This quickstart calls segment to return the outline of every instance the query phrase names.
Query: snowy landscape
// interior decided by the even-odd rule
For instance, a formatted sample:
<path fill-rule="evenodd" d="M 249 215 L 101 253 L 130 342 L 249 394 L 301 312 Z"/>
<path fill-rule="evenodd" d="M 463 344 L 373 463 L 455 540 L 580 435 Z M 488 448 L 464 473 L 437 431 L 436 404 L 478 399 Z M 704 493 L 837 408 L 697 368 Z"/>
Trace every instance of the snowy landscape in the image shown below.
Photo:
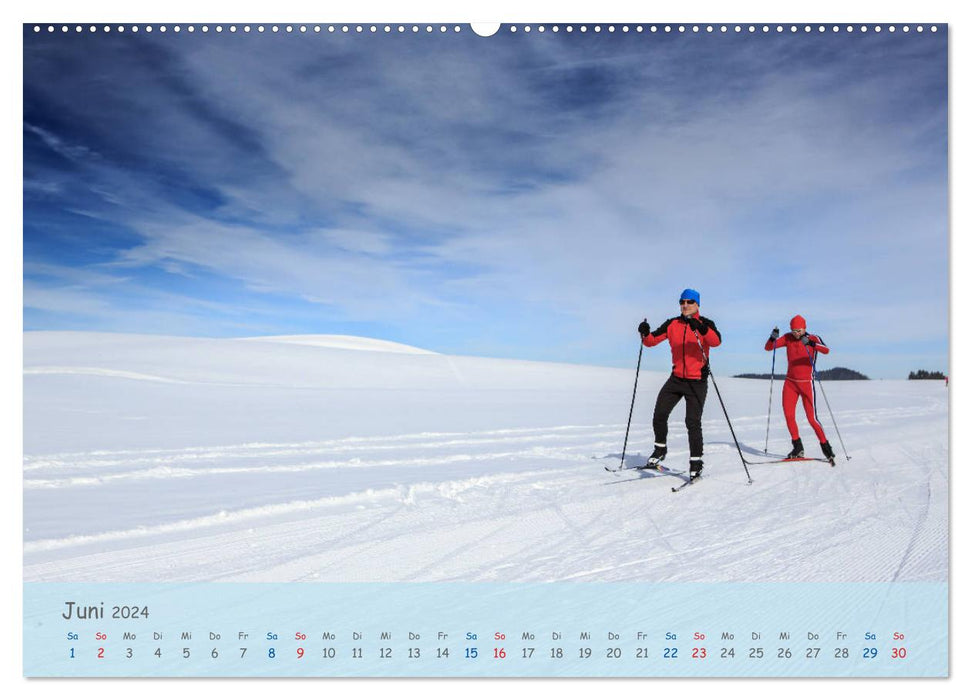
<path fill-rule="evenodd" d="M 941 381 L 842 381 L 824 385 L 845 449 L 822 400 L 818 411 L 837 453 L 837 467 L 819 462 L 752 465 L 748 481 L 713 386 L 704 412 L 705 479 L 674 495 L 678 477 L 631 470 L 609 474 L 620 462 L 633 384 L 638 339 L 631 338 L 631 369 L 442 355 L 389 342 L 340 336 L 215 339 L 78 332 L 24 333 L 24 576 L 26 581 L 469 582 L 784 582 L 947 581 L 948 572 L 948 390 Z M 765 444 L 769 381 L 723 377 L 713 357 L 713 373 L 748 461 L 781 458 L 791 447 L 779 405 L 781 381 L 776 379 L 767 454 Z M 667 375 L 668 351 L 644 353 L 625 466 L 643 465 L 653 440 L 650 424 L 655 396 Z M 683 404 L 672 413 L 667 466 L 686 469 L 688 457 Z M 809 456 L 821 456 L 800 408 L 798 417 Z"/>

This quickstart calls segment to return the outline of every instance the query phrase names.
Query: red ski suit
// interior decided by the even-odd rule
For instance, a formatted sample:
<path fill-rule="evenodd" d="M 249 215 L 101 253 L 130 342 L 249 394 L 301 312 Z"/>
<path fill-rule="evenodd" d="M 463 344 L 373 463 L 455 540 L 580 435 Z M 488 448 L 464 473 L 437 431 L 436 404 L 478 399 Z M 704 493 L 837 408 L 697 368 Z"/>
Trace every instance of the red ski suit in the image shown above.
<path fill-rule="evenodd" d="M 816 345 L 812 347 L 804 344 L 791 333 L 787 333 L 773 342 L 770 338 L 766 343 L 765 348 L 768 352 L 785 345 L 787 351 L 788 369 L 783 389 L 782 401 L 784 413 L 788 429 L 793 440 L 799 439 L 799 432 L 795 416 L 796 401 L 801 398 L 809 422 L 820 442 L 827 442 L 825 434 L 816 414 L 815 401 L 815 385 L 813 381 L 813 366 L 816 353 L 828 354 L 830 350 L 817 335 L 806 334 Z"/>
<path fill-rule="evenodd" d="M 679 316 L 668 320 L 652 332 L 643 337 L 642 343 L 648 347 L 653 347 L 667 340 L 670 344 L 672 356 L 672 373 L 682 379 L 700 380 L 707 377 L 707 358 L 710 347 L 718 347 L 721 343 L 721 336 L 713 321 L 702 316 L 696 312 L 694 317 L 708 326 L 704 334 L 699 333 L 701 344 L 683 316 Z"/>

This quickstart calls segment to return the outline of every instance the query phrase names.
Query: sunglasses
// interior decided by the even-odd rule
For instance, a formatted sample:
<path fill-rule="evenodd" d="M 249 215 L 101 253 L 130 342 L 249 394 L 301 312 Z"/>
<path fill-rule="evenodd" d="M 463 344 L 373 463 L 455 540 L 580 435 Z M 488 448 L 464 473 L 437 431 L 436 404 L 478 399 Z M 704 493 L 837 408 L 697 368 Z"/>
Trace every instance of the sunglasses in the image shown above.
<path fill-rule="evenodd" d="M 680 299 L 679 302 L 681 305 L 690 304 L 694 304 L 698 303 L 694 300 L 686 299 Z"/>

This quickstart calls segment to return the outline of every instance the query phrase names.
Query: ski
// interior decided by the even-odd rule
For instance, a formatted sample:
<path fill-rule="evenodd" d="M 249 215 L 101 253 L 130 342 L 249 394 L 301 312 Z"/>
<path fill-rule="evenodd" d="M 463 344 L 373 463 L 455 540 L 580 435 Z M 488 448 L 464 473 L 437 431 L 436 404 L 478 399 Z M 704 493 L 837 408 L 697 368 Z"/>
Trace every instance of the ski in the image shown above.
<path fill-rule="evenodd" d="M 685 482 L 675 487 L 670 488 L 672 492 L 678 492 L 687 487 L 701 480 L 702 476 L 698 476 L 685 480 Z"/>
<path fill-rule="evenodd" d="M 616 473 L 622 471 L 656 471 L 663 474 L 678 474 L 683 473 L 663 466 L 658 462 L 653 463 L 648 462 L 647 464 L 635 467 L 626 467 L 620 466 L 616 468 L 604 467 L 605 470 L 612 473 Z"/>
<path fill-rule="evenodd" d="M 754 461 L 745 460 L 745 463 L 749 465 L 772 464 L 780 464 L 790 462 L 815 461 L 829 463 L 833 466 L 835 466 L 835 462 L 825 458 L 810 458 L 803 457 L 799 458 L 786 458 L 774 460 L 766 460 Z"/>
<path fill-rule="evenodd" d="M 653 464 L 650 463 L 634 468 L 639 471 L 655 471 L 664 474 L 675 474 L 680 475 L 685 473 L 683 471 L 671 469 L 656 462 Z"/>
<path fill-rule="evenodd" d="M 604 467 L 606 471 L 617 474 L 622 471 L 637 472 L 652 472 L 658 475 L 684 476 L 686 472 L 669 468 L 659 465 L 654 467 L 649 464 L 635 467 L 615 468 Z"/>

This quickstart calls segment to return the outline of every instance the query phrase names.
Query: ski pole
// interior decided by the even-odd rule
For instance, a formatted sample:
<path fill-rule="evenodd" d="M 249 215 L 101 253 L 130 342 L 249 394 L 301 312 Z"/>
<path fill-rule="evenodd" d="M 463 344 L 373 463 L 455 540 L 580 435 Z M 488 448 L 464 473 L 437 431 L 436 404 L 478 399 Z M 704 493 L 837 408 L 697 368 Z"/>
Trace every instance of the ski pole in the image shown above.
<path fill-rule="evenodd" d="M 770 389 L 768 409 L 767 419 L 766 438 L 764 453 L 767 454 L 768 441 L 769 435 L 769 426 L 771 417 L 772 395 L 774 380 L 774 371 L 776 356 L 776 350 L 775 341 L 773 341 L 772 362 L 772 366 L 770 382 Z"/>
<path fill-rule="evenodd" d="M 813 380 L 817 383 L 821 390 L 835 429 L 844 452 L 844 456 L 848 462 L 851 458 L 847 453 L 847 451 L 836 422 L 834 415 L 823 387 L 823 382 L 820 380 L 817 381 L 816 372 L 816 355 L 813 359 L 812 366 L 812 374 Z"/>
<path fill-rule="evenodd" d="M 704 350 L 700 336 L 693 328 L 692 331 L 695 336 L 709 372 L 713 384 L 727 422 L 745 471 L 749 484 L 754 483 L 747 468 L 747 463 L 743 455 L 733 427 L 732 425 L 713 374 L 710 367 L 710 361 Z"/>
<path fill-rule="evenodd" d="M 634 386 L 626 431 L 624 441 L 620 465 L 620 469 L 624 469 L 624 463 L 626 452 L 626 446 L 628 441 L 629 431 L 632 419 L 632 415 L 636 396 L 637 384 L 639 377 L 639 372 L 644 344 L 643 345 L 643 338 L 640 344 L 636 369 Z M 643 321 L 646 322 L 646 317 Z"/>

